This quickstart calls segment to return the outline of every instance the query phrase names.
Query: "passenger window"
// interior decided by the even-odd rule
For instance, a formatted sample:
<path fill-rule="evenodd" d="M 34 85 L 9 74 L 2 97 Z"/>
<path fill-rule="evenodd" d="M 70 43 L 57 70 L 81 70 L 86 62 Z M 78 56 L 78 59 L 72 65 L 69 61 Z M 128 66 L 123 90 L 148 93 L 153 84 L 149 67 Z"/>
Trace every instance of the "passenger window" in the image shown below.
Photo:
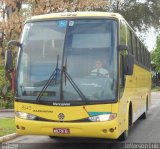
<path fill-rule="evenodd" d="M 119 82 L 120 86 L 120 94 L 119 92 L 120 97 L 120 99 L 123 95 L 125 83 L 125 79 L 124 70 L 124 58 L 121 54 L 120 56 L 120 84 Z"/>
<path fill-rule="evenodd" d="M 124 21 L 121 21 L 120 28 L 120 44 L 125 45 L 126 45 L 127 41 L 126 43 L 126 39 L 127 35 L 125 34 L 127 34 L 126 29 L 126 25 Z"/>
<path fill-rule="evenodd" d="M 132 54 L 133 54 L 133 50 L 132 37 L 132 33 L 128 28 L 127 35 L 127 44 L 129 48 L 129 52 Z"/>

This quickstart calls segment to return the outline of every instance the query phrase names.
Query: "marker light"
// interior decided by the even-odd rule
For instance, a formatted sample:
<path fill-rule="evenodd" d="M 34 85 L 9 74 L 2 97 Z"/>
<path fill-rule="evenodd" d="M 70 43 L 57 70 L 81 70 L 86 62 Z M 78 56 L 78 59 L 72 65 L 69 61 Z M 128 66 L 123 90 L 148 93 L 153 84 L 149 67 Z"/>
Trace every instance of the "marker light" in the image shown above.
<path fill-rule="evenodd" d="M 104 114 L 91 117 L 87 118 L 91 121 L 94 122 L 98 122 L 109 121 L 115 119 L 117 116 L 118 115 L 113 113 L 111 114 Z"/>

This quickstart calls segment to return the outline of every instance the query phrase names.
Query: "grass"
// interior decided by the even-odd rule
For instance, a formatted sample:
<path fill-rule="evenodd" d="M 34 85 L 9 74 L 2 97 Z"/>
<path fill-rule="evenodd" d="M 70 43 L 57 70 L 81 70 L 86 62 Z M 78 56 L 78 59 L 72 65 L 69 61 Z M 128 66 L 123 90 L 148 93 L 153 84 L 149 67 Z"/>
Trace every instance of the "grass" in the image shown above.
<path fill-rule="evenodd" d="M 160 86 L 156 86 L 152 88 L 152 91 L 155 92 L 160 91 Z"/>
<path fill-rule="evenodd" d="M 3 136 L 8 134 L 15 133 L 16 129 L 15 126 L 15 122 L 14 118 L 0 118 L 0 136 Z"/>

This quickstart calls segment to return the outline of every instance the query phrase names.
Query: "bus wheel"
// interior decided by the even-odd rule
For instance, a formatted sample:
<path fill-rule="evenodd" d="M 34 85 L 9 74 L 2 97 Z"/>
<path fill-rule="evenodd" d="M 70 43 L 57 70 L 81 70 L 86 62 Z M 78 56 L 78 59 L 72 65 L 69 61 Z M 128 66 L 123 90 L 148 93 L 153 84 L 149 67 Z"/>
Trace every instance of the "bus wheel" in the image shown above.
<path fill-rule="evenodd" d="M 143 113 L 140 117 L 140 119 L 146 119 L 147 117 L 147 111 Z"/>
<path fill-rule="evenodd" d="M 57 137 L 53 136 L 49 136 L 51 139 L 55 139 Z"/>
<path fill-rule="evenodd" d="M 146 110 L 140 117 L 140 119 L 146 119 L 147 117 L 148 105 L 148 100 L 146 100 Z"/>
<path fill-rule="evenodd" d="M 63 139 L 68 139 L 65 137 L 53 136 L 49 136 L 50 139 L 53 139 L 57 141 L 61 141 Z"/>
<path fill-rule="evenodd" d="M 59 139 L 61 137 L 53 136 L 48 136 L 52 139 Z"/>
<path fill-rule="evenodd" d="M 121 135 L 119 139 L 120 141 L 124 141 L 127 140 L 129 133 L 129 129 L 132 124 L 132 111 L 131 104 L 128 112 L 128 129 L 124 131 Z"/>
<path fill-rule="evenodd" d="M 128 130 L 125 130 L 122 134 L 119 139 L 120 141 L 124 141 L 127 140 L 128 136 Z"/>

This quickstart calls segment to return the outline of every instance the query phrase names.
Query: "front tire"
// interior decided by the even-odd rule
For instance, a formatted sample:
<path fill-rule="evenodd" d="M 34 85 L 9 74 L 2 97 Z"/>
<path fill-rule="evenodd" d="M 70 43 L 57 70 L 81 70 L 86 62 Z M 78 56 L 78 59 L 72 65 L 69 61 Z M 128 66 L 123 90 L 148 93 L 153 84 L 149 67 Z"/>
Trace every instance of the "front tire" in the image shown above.
<path fill-rule="evenodd" d="M 120 141 L 124 141 L 127 140 L 127 139 L 129 135 L 129 129 L 131 125 L 132 127 L 132 107 L 130 103 L 130 107 L 128 113 L 128 122 L 127 120 L 128 125 L 127 123 L 128 129 L 123 132 L 119 138 Z"/>
<path fill-rule="evenodd" d="M 120 141 L 124 141 L 127 140 L 129 132 L 128 130 L 125 130 L 122 134 L 119 139 Z"/>
<path fill-rule="evenodd" d="M 61 137 L 55 136 L 48 136 L 52 139 L 61 139 Z"/>
<path fill-rule="evenodd" d="M 145 112 L 141 115 L 140 119 L 147 119 L 147 112 Z"/>
<path fill-rule="evenodd" d="M 148 106 L 148 100 L 146 100 L 146 111 L 141 115 L 140 119 L 147 119 Z"/>

